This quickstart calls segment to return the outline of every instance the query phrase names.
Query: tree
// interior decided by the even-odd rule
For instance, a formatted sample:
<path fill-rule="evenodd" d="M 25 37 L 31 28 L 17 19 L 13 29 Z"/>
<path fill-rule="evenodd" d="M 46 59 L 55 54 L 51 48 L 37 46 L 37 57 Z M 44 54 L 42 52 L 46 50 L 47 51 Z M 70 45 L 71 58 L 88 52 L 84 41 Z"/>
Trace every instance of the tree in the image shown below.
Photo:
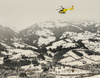
<path fill-rule="evenodd" d="M 39 57 L 37 58 L 42 58 L 40 59 L 45 60 L 45 57 L 41 54 L 37 56 Z"/>
<path fill-rule="evenodd" d="M 37 60 L 32 60 L 32 63 L 35 65 L 33 66 L 38 66 L 39 64 Z"/>

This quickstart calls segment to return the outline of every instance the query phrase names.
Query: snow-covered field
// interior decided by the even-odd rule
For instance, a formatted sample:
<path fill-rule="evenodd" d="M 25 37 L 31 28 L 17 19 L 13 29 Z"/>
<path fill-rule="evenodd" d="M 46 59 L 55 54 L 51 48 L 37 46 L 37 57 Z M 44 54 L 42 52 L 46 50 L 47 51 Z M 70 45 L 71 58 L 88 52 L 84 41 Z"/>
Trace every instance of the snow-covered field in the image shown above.
<path fill-rule="evenodd" d="M 89 77 L 83 77 L 86 78 L 100 78 L 100 75 L 97 75 Z"/>
<path fill-rule="evenodd" d="M 63 40 L 59 40 L 59 41 L 53 43 L 52 46 L 48 46 L 47 49 L 51 49 L 49 48 L 54 49 L 55 49 L 59 46 L 62 46 L 64 48 L 75 47 L 75 43 L 65 43 L 67 42 Z"/>
<path fill-rule="evenodd" d="M 34 52 L 30 50 L 17 49 L 9 49 L 9 54 L 7 55 L 11 55 L 13 56 L 9 59 L 16 59 L 21 58 L 21 55 L 24 55 L 30 57 L 37 57 L 38 53 L 36 52 Z M 14 55 L 13 53 L 18 53 Z"/>
<path fill-rule="evenodd" d="M 90 50 L 95 51 L 100 53 L 100 41 L 98 42 L 94 42 L 87 40 L 83 40 L 85 41 L 81 41 L 85 44 L 85 46 L 89 48 Z"/>
<path fill-rule="evenodd" d="M 56 38 L 53 36 L 51 36 L 46 38 L 40 37 L 38 40 L 38 46 L 40 46 L 44 44 L 46 45 L 53 41 L 55 41 Z"/>
<path fill-rule="evenodd" d="M 86 74 L 91 72 L 88 70 L 83 70 L 75 68 L 68 67 L 64 67 L 60 66 L 61 67 L 56 67 L 55 70 L 56 74 L 63 75 L 74 74 L 72 75 L 79 74 L 84 74 L 82 73 Z M 72 72 L 73 69 L 74 72 Z"/>

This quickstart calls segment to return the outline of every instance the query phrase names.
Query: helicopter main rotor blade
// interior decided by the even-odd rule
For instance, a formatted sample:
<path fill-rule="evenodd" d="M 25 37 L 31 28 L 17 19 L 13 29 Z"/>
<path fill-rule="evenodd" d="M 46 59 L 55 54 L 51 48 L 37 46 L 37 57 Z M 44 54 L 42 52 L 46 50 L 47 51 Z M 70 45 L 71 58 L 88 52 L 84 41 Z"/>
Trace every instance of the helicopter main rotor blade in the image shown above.
<path fill-rule="evenodd" d="M 62 6 L 60 7 L 63 9 L 64 9 Z"/>

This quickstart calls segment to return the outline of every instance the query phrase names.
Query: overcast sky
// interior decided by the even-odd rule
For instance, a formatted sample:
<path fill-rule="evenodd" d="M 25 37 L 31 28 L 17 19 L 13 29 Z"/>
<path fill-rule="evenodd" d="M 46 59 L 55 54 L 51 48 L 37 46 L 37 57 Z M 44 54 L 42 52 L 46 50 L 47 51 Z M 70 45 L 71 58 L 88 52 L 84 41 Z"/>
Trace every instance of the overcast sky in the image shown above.
<path fill-rule="evenodd" d="M 100 0 L 0 0 L 0 24 L 4 26 L 15 27 L 19 29 L 23 29 L 30 26 L 36 22 L 42 21 L 53 20 L 61 20 L 76 21 L 80 21 L 89 20 L 96 21 L 100 21 Z M 70 6 L 74 5 L 75 9 L 71 11 L 67 11 L 66 14 L 59 14 L 57 9 L 59 9 L 61 5 L 66 8 L 69 6 Z"/>

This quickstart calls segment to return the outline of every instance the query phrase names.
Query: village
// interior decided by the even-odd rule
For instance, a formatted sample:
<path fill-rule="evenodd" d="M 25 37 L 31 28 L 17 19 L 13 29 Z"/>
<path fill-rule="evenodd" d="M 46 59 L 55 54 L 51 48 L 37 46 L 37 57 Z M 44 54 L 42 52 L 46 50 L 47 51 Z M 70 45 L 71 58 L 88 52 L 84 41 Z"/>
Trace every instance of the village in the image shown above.
<path fill-rule="evenodd" d="M 51 63 L 49 58 L 45 60 L 49 60 L 47 61 L 45 61 L 39 58 L 33 57 L 28 57 L 28 58 L 24 56 L 23 55 L 22 60 L 21 58 L 19 62 L 17 58 L 17 60 L 8 61 L 11 59 L 8 59 L 8 57 L 4 59 L 4 65 L 2 65 L 0 66 L 1 70 L 0 68 L 1 73 L 0 74 L 0 78 L 66 78 L 66 77 L 70 78 L 74 78 L 78 77 L 77 78 L 81 76 L 88 76 L 92 74 L 93 72 L 85 67 L 85 69 L 81 67 L 77 67 L 68 65 L 60 64 L 59 63 L 55 65 L 52 61 Z M 37 59 L 38 61 L 38 62 L 36 61 Z M 25 59 L 25 63 L 24 61 Z M 6 64 L 5 62 L 6 60 Z"/>

